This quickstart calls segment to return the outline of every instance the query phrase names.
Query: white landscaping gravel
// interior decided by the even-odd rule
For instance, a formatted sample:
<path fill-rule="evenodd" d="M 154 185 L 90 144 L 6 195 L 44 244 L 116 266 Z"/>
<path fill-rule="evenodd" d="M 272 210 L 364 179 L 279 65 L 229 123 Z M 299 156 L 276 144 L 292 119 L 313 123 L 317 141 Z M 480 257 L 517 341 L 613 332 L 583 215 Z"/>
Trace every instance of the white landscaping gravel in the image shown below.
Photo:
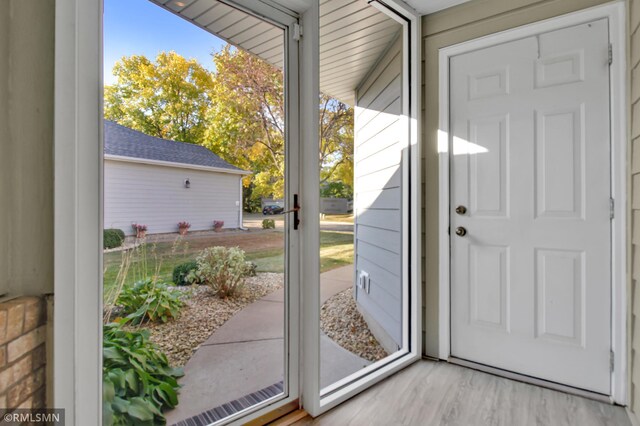
<path fill-rule="evenodd" d="M 330 297 L 322 306 L 320 316 L 322 330 L 326 335 L 343 348 L 362 358 L 372 361 L 378 361 L 388 355 L 370 331 L 366 322 L 358 310 L 353 295 L 353 290 L 350 288 Z"/>
<path fill-rule="evenodd" d="M 141 326 L 151 331 L 150 340 L 156 344 L 166 355 L 171 366 L 184 366 L 202 343 L 217 329 L 244 307 L 283 286 L 284 275 L 280 273 L 260 273 L 253 277 L 247 278 L 242 294 L 235 298 L 221 299 L 214 295 L 207 285 L 196 285 L 188 287 L 176 287 L 186 293 L 185 304 L 181 310 L 178 319 L 164 323 L 147 323 Z M 192 293 L 189 298 L 188 293 Z"/>
<path fill-rule="evenodd" d="M 254 277 L 248 277 L 241 295 L 236 298 L 221 299 L 214 295 L 211 289 L 205 285 L 197 285 L 185 287 L 174 287 L 185 293 L 185 304 L 180 311 L 178 319 L 163 323 L 148 323 L 130 328 L 147 328 L 151 333 L 150 339 L 165 353 L 171 366 L 184 366 L 199 347 L 216 330 L 240 310 L 257 300 L 283 287 L 284 277 L 283 273 L 259 273 Z M 360 357 L 372 361 L 380 360 L 388 355 L 374 337 L 356 306 L 352 289 L 347 289 L 329 298 L 322 307 L 320 316 L 322 331 L 340 346 Z"/>

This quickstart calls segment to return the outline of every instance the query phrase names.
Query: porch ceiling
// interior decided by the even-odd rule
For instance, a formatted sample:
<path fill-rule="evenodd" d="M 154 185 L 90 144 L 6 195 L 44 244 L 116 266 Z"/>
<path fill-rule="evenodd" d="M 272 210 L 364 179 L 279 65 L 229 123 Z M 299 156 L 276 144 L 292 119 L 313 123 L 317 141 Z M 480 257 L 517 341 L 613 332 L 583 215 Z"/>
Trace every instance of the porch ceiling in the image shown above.
<path fill-rule="evenodd" d="M 354 91 L 393 40 L 401 26 L 368 4 L 366 0 L 320 0 L 320 85 L 322 91 L 350 105 L 354 105 Z M 282 67 L 284 41 L 280 30 L 267 23 L 216 0 L 149 0 L 236 46 L 252 53 L 279 67 Z M 278 3 L 293 10 L 301 9 L 306 0 L 279 0 Z"/>

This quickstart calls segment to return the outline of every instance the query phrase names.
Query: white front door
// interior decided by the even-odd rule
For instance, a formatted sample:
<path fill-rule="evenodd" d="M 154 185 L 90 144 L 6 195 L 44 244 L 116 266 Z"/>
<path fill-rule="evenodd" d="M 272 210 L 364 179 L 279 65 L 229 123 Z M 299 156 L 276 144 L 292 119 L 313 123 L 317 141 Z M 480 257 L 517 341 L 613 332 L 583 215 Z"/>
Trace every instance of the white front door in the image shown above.
<path fill-rule="evenodd" d="M 599 393 L 610 395 L 611 300 L 610 159 L 608 21 L 604 19 L 527 38 L 452 57 L 450 62 L 451 178 L 451 354 L 455 357 Z"/>

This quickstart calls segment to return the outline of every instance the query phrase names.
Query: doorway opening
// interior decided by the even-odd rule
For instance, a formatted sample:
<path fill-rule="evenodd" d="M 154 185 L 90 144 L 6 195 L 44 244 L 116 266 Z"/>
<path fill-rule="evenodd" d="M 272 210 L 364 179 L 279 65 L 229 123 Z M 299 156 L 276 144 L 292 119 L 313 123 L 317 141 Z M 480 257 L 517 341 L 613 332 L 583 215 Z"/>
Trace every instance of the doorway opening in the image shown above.
<path fill-rule="evenodd" d="M 293 23 L 267 19 L 232 3 L 213 1 L 123 2 L 105 0 L 104 175 L 104 327 L 103 396 L 105 425 L 149 421 L 176 424 L 207 424 L 230 421 L 261 410 L 273 410 L 298 399 L 296 330 L 292 323 L 291 295 L 297 292 L 298 243 L 291 218 L 284 214 L 297 190 L 296 139 L 291 136 L 290 123 L 298 121 L 295 103 L 297 88 L 289 83 L 296 70 L 295 56 L 289 56 Z M 182 17 L 189 16 L 197 25 Z"/>

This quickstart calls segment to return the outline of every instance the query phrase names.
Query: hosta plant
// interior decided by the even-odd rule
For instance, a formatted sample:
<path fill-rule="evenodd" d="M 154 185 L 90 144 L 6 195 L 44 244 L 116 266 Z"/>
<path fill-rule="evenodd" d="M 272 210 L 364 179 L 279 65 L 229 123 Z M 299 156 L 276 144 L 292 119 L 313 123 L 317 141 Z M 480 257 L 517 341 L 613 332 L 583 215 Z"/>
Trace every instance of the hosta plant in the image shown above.
<path fill-rule="evenodd" d="M 196 271 L 198 267 L 196 261 L 189 261 L 182 264 L 175 266 L 173 270 L 172 276 L 174 284 L 178 286 L 184 286 L 201 283 L 198 278 L 195 274 L 189 274 L 193 271 Z"/>
<path fill-rule="evenodd" d="M 139 324 L 148 321 L 159 321 L 166 322 L 170 319 L 178 317 L 179 311 L 183 305 L 183 301 L 179 298 L 182 294 L 179 290 L 173 289 L 166 284 L 150 278 L 146 278 L 137 282 L 133 285 L 124 287 L 118 296 L 115 304 L 122 308 L 123 314 L 127 316 L 133 324 Z"/>
<path fill-rule="evenodd" d="M 247 277 L 255 277 L 257 274 L 257 264 L 253 262 L 249 261 L 248 260 L 245 264 L 244 276 Z"/>
<path fill-rule="evenodd" d="M 110 323 L 103 327 L 103 424 L 107 426 L 116 425 L 150 425 L 167 424 L 162 410 L 176 407 L 178 403 L 178 384 L 177 379 L 183 375 L 182 368 L 171 368 L 165 355 L 149 340 L 149 330 L 131 331 L 124 330 L 120 324 Z"/>

